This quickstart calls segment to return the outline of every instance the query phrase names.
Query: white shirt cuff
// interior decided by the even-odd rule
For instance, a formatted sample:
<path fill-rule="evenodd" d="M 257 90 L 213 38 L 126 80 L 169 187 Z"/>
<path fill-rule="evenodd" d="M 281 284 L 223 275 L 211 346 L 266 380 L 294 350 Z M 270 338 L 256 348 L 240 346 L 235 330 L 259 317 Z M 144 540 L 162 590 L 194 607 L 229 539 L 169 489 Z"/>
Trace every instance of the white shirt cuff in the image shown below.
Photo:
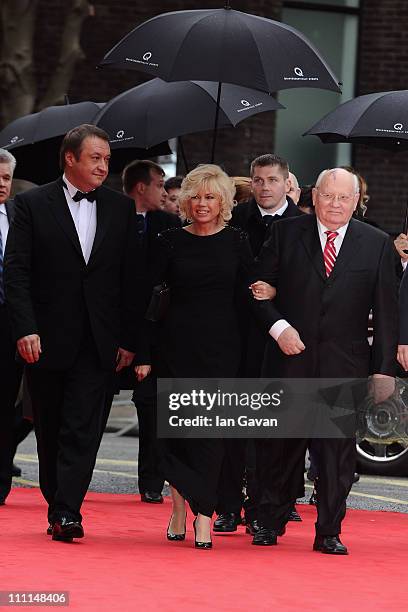
<path fill-rule="evenodd" d="M 286 329 L 291 326 L 286 320 L 282 319 L 280 320 L 279 320 L 270 328 L 269 333 L 272 337 L 273 339 L 277 341 L 282 332 Z"/>

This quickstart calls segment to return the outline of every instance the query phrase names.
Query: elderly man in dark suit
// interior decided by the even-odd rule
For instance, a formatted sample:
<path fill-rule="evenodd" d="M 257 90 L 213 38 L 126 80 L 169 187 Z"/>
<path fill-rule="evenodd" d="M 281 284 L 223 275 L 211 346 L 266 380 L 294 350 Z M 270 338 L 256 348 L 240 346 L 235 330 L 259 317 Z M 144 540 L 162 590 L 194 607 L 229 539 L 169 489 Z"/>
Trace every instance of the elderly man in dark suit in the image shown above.
<path fill-rule="evenodd" d="M 106 391 L 115 370 L 119 370 L 133 360 L 137 345 L 136 325 L 139 315 L 137 293 L 138 265 L 134 206 L 130 199 L 101 185 L 107 177 L 110 154 L 109 140 L 106 133 L 92 125 L 82 125 L 72 130 L 65 136 L 61 149 L 61 164 L 63 177 L 54 182 L 16 196 L 15 220 L 10 230 L 7 244 L 4 273 L 6 296 L 19 354 L 26 364 L 26 376 L 32 404 L 39 457 L 40 486 L 48 505 L 49 532 L 55 540 L 70 541 L 84 536 L 80 509 L 90 481 L 105 422 Z"/>
<path fill-rule="evenodd" d="M 124 192 L 134 201 L 138 224 L 138 232 L 141 249 L 141 254 L 144 264 L 143 268 L 147 270 L 152 254 L 155 241 L 159 233 L 168 229 L 181 226 L 181 222 L 178 216 L 162 209 L 163 196 L 165 195 L 164 180 L 164 171 L 158 164 L 149 160 L 137 160 L 130 163 L 123 171 L 122 178 Z M 122 388 L 129 388 L 134 389 L 133 398 L 137 410 L 139 426 L 138 485 L 141 496 L 141 501 L 154 504 L 163 502 L 162 491 L 164 479 L 159 469 L 159 460 L 157 444 L 156 419 L 156 381 L 154 376 L 149 376 L 143 380 L 137 381 L 133 370 L 119 377 L 118 385 Z M 151 287 L 146 277 L 144 284 L 144 291 Z"/>
<path fill-rule="evenodd" d="M 15 405 L 22 375 L 22 365 L 16 362 L 16 349 L 12 337 L 9 315 L 6 308 L 3 278 L 3 268 L 4 254 L 8 237 L 9 229 L 14 217 L 14 206 L 13 201 L 9 199 L 16 161 L 13 155 L 4 149 L 0 149 L 0 364 L 0 401 L 1 405 L 0 416 L 0 505 L 3 505 L 11 489 L 13 461 L 15 447 L 14 438 L 14 426 L 16 418 L 16 412 Z"/>
<path fill-rule="evenodd" d="M 247 231 L 253 254 L 256 258 L 274 223 L 279 220 L 303 215 L 288 195 L 291 185 L 289 178 L 289 169 L 287 161 L 275 154 L 265 154 L 253 159 L 250 170 L 253 198 L 248 202 L 238 204 L 233 211 L 231 224 Z M 257 529 L 256 510 L 257 487 L 254 471 L 254 452 L 252 443 L 242 439 L 227 439 L 225 443 L 225 452 L 219 487 L 219 500 L 217 510 L 218 516 L 214 524 L 214 532 L 232 532 L 237 530 L 237 526 L 241 521 L 241 510 L 243 502 L 243 484 L 246 456 L 250 457 L 247 467 L 247 498 L 245 502 L 245 515 L 248 533 L 252 533 Z M 241 300 L 242 335 L 244 348 L 243 353 L 242 375 L 255 378 L 260 376 L 266 341 L 261 324 L 250 316 L 251 307 L 246 294 Z M 301 520 L 294 508 L 291 520 Z"/>
<path fill-rule="evenodd" d="M 312 193 L 317 217 L 310 215 L 276 224 L 260 255 L 256 276 L 277 287 L 277 295 L 274 301 L 256 302 L 255 307 L 270 337 L 266 352 L 263 375 L 270 377 L 299 378 L 365 378 L 373 374 L 375 386 L 393 384 L 398 327 L 398 319 L 393 251 L 388 235 L 351 217 L 359 198 L 357 178 L 346 170 L 336 168 L 322 172 Z M 304 458 L 307 441 L 299 439 L 256 440 L 261 495 L 259 508 L 260 532 L 254 536 L 253 545 L 272 545 L 277 543 L 277 536 L 283 534 L 289 510 L 296 496 L 296 484 L 304 466 Z M 317 484 L 318 512 L 314 549 L 329 554 L 347 555 L 347 549 L 340 540 L 341 524 L 346 512 L 346 499 L 353 482 L 356 452 L 354 439 L 321 440 L 321 465 Z M 367 323 L 371 309 L 374 317 L 374 340 L 371 348 L 367 340 Z"/>

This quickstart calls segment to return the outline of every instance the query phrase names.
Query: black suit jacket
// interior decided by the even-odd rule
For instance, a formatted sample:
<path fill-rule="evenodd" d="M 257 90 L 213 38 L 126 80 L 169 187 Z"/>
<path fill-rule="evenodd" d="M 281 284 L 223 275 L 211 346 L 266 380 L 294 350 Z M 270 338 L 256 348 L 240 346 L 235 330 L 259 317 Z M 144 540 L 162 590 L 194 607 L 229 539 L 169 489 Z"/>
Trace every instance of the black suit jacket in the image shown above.
<path fill-rule="evenodd" d="M 258 206 L 254 198 L 248 202 L 240 203 L 233 210 L 232 217 L 230 224 L 235 227 L 239 227 L 245 231 L 248 235 L 252 251 L 255 257 L 259 254 L 261 248 L 264 242 L 269 235 L 271 228 L 275 221 L 268 227 L 264 223 Z M 281 216 L 276 216 L 276 221 L 287 218 L 304 215 L 290 198 L 287 196 L 288 206 Z"/>
<path fill-rule="evenodd" d="M 140 275 L 137 265 L 138 254 L 134 204 L 128 197 L 102 186 L 97 192 L 97 229 L 88 265 L 84 260 L 75 226 L 63 192 L 62 179 L 17 195 L 15 201 L 15 218 L 9 232 L 6 250 L 4 275 L 6 298 L 16 339 L 31 334 L 40 334 L 42 353 L 37 366 L 53 369 L 65 369 L 72 364 L 79 350 L 85 328 L 89 326 L 100 357 L 102 367 L 110 369 L 114 366 L 118 347 L 137 350 L 137 321 L 139 317 L 137 295 L 137 280 Z"/>
<path fill-rule="evenodd" d="M 270 376 L 301 377 L 365 377 L 370 373 L 395 374 L 398 325 L 397 292 L 392 246 L 387 234 L 364 223 L 351 219 L 334 268 L 329 278 L 326 277 L 316 218 L 309 214 L 299 218 L 285 220 L 274 225 L 271 235 L 261 251 L 255 275 L 277 287 L 277 295 L 274 301 L 254 303 L 254 307 L 264 326 L 265 334 L 277 320 L 285 319 L 297 329 L 306 348 L 300 355 L 284 356 L 274 339 L 269 337 L 264 366 L 264 374 Z M 374 316 L 374 339 L 372 349 L 367 342 L 367 324 L 371 308 Z"/>
<path fill-rule="evenodd" d="M 407 267 L 403 274 L 400 287 L 399 298 L 399 321 L 400 325 L 399 332 L 399 344 L 408 344 L 408 278 Z"/>

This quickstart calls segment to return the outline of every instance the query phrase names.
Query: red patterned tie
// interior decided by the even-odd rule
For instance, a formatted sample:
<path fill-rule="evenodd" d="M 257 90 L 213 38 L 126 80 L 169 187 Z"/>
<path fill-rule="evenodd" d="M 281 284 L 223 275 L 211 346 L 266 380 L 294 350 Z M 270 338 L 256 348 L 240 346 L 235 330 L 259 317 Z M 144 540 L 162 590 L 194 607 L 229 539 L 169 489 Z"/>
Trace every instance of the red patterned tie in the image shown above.
<path fill-rule="evenodd" d="M 330 230 L 324 232 L 327 236 L 327 239 L 323 254 L 326 272 L 326 276 L 329 277 L 332 271 L 335 264 L 336 258 L 336 249 L 334 243 L 334 241 L 338 235 L 338 232 L 334 231 L 328 231 Z"/>

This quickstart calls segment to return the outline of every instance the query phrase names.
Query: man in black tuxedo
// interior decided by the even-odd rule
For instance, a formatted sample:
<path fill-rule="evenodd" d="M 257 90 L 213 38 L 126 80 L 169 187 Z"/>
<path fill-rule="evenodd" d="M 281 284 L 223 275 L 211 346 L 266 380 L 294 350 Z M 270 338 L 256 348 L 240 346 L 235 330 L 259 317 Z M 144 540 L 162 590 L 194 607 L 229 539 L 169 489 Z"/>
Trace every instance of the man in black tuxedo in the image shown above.
<path fill-rule="evenodd" d="M 277 287 L 277 297 L 272 301 L 255 302 L 255 307 L 269 337 L 262 376 L 278 378 L 366 378 L 373 373 L 375 399 L 381 402 L 384 387 L 393 387 L 395 366 L 398 320 L 394 258 L 388 235 L 351 217 L 359 198 L 357 178 L 345 169 L 325 170 L 317 180 L 313 195 L 316 217 L 309 215 L 276 223 L 260 254 L 256 276 Z M 276 545 L 278 536 L 283 534 L 290 509 L 297 494 L 297 483 L 303 470 L 307 439 L 256 439 L 258 481 L 261 488 L 259 510 L 260 531 L 254 536 L 253 545 Z M 314 549 L 329 554 L 347 554 L 347 549 L 340 541 L 341 524 L 346 512 L 346 500 L 353 482 L 356 454 L 355 439 L 320 439 L 321 461 L 317 483 L 318 511 Z M 374 335 L 372 348 L 367 341 L 367 323 L 371 309 L 374 317 Z"/>
<path fill-rule="evenodd" d="M 153 255 L 155 241 L 159 233 L 168 229 L 181 226 L 181 221 L 177 215 L 162 210 L 163 197 L 165 193 L 164 184 L 164 171 L 158 164 L 149 160 L 136 160 L 128 165 L 124 170 L 122 176 L 124 192 L 134 201 L 138 223 L 138 230 L 145 271 Z M 165 480 L 159 470 L 159 462 L 157 446 L 156 415 L 157 404 L 156 395 L 156 381 L 153 374 L 138 382 L 132 370 L 130 372 L 124 371 L 118 382 L 120 388 L 134 388 L 133 399 L 137 410 L 139 426 L 138 487 L 141 494 L 141 501 L 149 503 L 163 503 L 162 491 Z M 148 291 L 150 285 L 145 277 L 144 290 Z"/>
<path fill-rule="evenodd" d="M 15 447 L 14 438 L 14 427 L 16 419 L 16 410 L 15 406 L 22 375 L 22 365 L 16 362 L 16 350 L 12 335 L 10 321 L 5 302 L 5 295 L 3 279 L 3 268 L 4 254 L 8 237 L 9 229 L 14 217 L 14 206 L 13 201 L 9 199 L 16 160 L 13 155 L 4 149 L 0 149 L 0 365 L 0 401 L 1 405 L 0 414 L 1 423 L 0 430 L 0 505 L 4 505 L 6 499 L 11 489 L 13 461 Z"/>
<path fill-rule="evenodd" d="M 301 215 L 301 212 L 287 194 L 291 187 L 288 163 L 276 154 L 265 154 L 253 159 L 250 169 L 253 198 L 248 202 L 238 204 L 234 209 L 231 224 L 241 228 L 247 232 L 254 256 L 257 257 L 274 223 L 278 220 Z M 217 508 L 218 516 L 214 524 L 214 532 L 234 532 L 241 520 L 241 510 L 243 502 L 243 484 L 246 458 L 248 454 L 247 475 L 247 499 L 244 505 L 248 533 L 253 533 L 257 527 L 256 519 L 257 493 L 254 464 L 255 458 L 253 443 L 242 439 L 225 439 L 225 452 L 219 487 L 219 500 Z M 251 305 L 247 295 L 241 295 L 240 315 L 243 340 L 243 353 L 242 376 L 256 378 L 260 376 L 266 341 L 264 331 L 258 321 L 251 316 Z M 299 515 L 293 510 L 292 520 L 300 520 Z"/>
<path fill-rule="evenodd" d="M 84 536 L 80 509 L 90 481 L 106 419 L 105 404 L 107 387 L 115 371 L 132 363 L 137 346 L 136 322 L 138 318 L 137 281 L 137 244 L 134 239 L 135 229 L 135 211 L 130 199 L 101 185 L 107 177 L 110 154 L 108 134 L 92 125 L 82 125 L 68 132 L 62 144 L 60 159 L 63 177 L 54 182 L 18 195 L 15 201 L 15 219 L 9 233 L 5 259 L 5 286 L 8 305 L 19 354 L 26 364 L 27 383 L 32 402 L 39 458 L 40 486 L 48 505 L 49 533 L 57 540 L 70 541 Z"/>

